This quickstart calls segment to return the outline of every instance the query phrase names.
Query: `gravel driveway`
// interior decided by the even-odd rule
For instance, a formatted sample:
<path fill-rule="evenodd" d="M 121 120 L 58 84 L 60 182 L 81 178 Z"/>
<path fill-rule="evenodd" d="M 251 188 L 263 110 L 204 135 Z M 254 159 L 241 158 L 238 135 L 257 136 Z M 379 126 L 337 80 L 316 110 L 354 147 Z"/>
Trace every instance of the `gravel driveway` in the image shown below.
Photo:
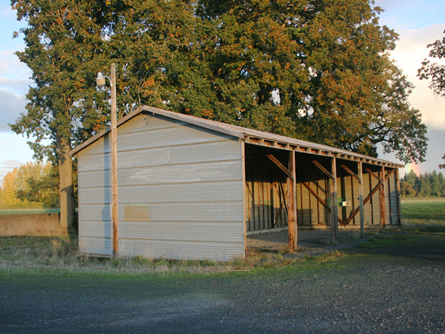
<path fill-rule="evenodd" d="M 445 234 L 417 234 L 401 235 L 386 246 L 354 248 L 348 251 L 348 256 L 324 263 L 315 261 L 312 267 L 300 270 L 298 266 L 278 269 L 206 275 L 153 277 L 147 278 L 121 279 L 98 277 L 70 277 L 42 276 L 34 277 L 0 276 L 0 333 L 258 333 L 444 333 L 445 324 Z"/>

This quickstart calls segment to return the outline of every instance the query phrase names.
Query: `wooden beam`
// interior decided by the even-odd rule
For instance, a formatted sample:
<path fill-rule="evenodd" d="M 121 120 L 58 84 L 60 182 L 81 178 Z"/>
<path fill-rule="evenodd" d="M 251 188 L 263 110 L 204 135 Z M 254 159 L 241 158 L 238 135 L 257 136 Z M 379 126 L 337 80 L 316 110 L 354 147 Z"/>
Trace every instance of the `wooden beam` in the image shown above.
<path fill-rule="evenodd" d="M 346 166 L 345 165 L 341 165 L 342 168 L 352 176 L 359 182 L 360 185 L 361 183 L 361 178 L 358 176 Z"/>
<path fill-rule="evenodd" d="M 292 180 L 294 180 L 294 176 L 292 172 L 287 168 L 276 158 L 271 154 L 268 154 L 267 157 L 273 162 Z"/>
<path fill-rule="evenodd" d="M 248 187 L 246 176 L 245 159 L 245 142 L 241 141 L 242 157 L 242 180 L 244 188 L 243 195 L 244 198 L 243 203 L 243 212 L 244 228 L 243 232 L 244 252 L 244 256 L 246 259 L 247 255 L 247 227 L 248 207 L 249 193 L 250 191 Z"/>
<path fill-rule="evenodd" d="M 297 218 L 296 195 L 296 181 L 294 177 L 292 178 L 288 177 L 288 226 L 289 252 L 293 252 L 297 247 Z M 289 168 L 291 172 L 291 175 L 296 175 L 296 166 L 295 151 L 290 151 L 289 154 Z"/>
<path fill-rule="evenodd" d="M 117 132 L 116 99 L 116 74 L 115 63 L 111 63 L 111 88 L 112 92 L 111 97 L 112 104 L 111 105 L 111 131 L 112 153 L 112 202 L 111 206 L 112 228 L 112 237 L 113 235 L 112 243 L 113 257 L 116 258 L 118 257 L 118 191 L 117 168 Z"/>
<path fill-rule="evenodd" d="M 364 210 L 363 191 L 363 182 L 359 182 L 359 200 L 360 220 L 360 237 L 363 238 L 364 236 Z M 360 180 L 363 180 L 363 166 L 362 162 L 358 162 L 358 176 Z"/>
<path fill-rule="evenodd" d="M 383 179 L 378 176 L 379 175 L 374 174 L 374 172 L 368 168 L 366 168 L 366 172 L 367 170 L 369 174 L 375 178 L 381 183 L 385 182 L 384 181 Z"/>
<path fill-rule="evenodd" d="M 331 183 L 331 217 L 330 221 L 331 223 L 331 232 L 332 242 L 336 244 L 337 238 L 338 225 L 337 218 L 338 220 L 337 198 L 337 176 L 336 161 L 336 157 L 333 157 L 331 161 L 331 171 L 332 173 L 331 178 L 332 176 Z"/>
<path fill-rule="evenodd" d="M 386 224 L 386 214 L 385 187 L 385 168 L 383 165 L 380 174 L 381 172 L 381 177 L 383 181 L 382 186 L 379 191 L 379 197 L 380 217 L 380 222 L 381 228 L 385 228 Z"/>
<path fill-rule="evenodd" d="M 313 163 L 313 164 L 317 166 L 320 170 L 332 180 L 335 180 L 335 177 L 321 165 L 318 161 L 315 160 L 311 162 Z M 335 161 L 335 156 L 334 159 Z"/>
<path fill-rule="evenodd" d="M 401 205 L 400 190 L 400 181 L 399 172 L 398 168 L 394 170 L 396 171 L 396 173 L 397 189 L 397 201 L 398 219 L 398 225 L 401 226 Z"/>

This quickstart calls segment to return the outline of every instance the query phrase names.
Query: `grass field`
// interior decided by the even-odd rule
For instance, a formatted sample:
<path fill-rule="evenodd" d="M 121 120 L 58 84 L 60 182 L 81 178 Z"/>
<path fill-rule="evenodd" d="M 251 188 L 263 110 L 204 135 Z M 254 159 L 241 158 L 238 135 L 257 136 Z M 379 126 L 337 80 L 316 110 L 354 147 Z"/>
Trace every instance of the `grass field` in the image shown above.
<path fill-rule="evenodd" d="M 346 256 L 341 252 L 329 252 L 319 257 L 301 258 L 289 257 L 285 254 L 277 253 L 263 253 L 255 251 L 250 251 L 246 259 L 238 259 L 224 262 L 202 261 L 171 261 L 164 259 L 157 260 L 138 257 L 131 259 L 121 259 L 117 260 L 92 258 L 79 254 L 77 237 L 73 236 L 69 238 L 24 236 L 25 237 L 0 237 L 0 276 L 9 273 L 18 273 L 28 275 L 34 275 L 38 273 L 58 272 L 60 274 L 85 274 L 98 273 L 116 275 L 138 275 L 150 272 L 204 273 L 239 270 L 258 270 L 272 268 L 286 267 L 296 265 L 304 267 L 316 265 L 323 262 L 335 261 L 336 258 Z M 445 230 L 445 198 L 423 199 L 415 198 L 413 199 L 403 199 L 401 204 L 402 214 L 402 230 L 415 231 L 428 231 L 443 234 Z M 0 212 L 0 214 L 23 214 L 56 212 L 59 210 L 9 210 Z M 382 242 L 376 233 L 379 248 L 383 241 L 388 242 L 385 238 Z M 399 242 L 408 242 L 402 238 Z"/>
<path fill-rule="evenodd" d="M 402 228 L 421 230 L 445 230 L 445 198 L 406 198 L 401 201 L 402 221 Z"/>

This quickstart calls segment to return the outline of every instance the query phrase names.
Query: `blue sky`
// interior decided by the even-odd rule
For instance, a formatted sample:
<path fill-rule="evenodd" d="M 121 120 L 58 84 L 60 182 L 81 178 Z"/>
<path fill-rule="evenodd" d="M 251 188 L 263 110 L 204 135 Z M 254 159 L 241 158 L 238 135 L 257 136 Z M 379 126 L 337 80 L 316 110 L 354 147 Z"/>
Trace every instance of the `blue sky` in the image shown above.
<path fill-rule="evenodd" d="M 430 172 L 438 169 L 438 164 L 442 162 L 442 157 L 445 152 L 445 98 L 435 97 L 428 88 L 428 82 L 418 80 L 416 74 L 422 60 L 428 56 L 426 45 L 442 38 L 445 29 L 444 0 L 376 0 L 374 4 L 386 10 L 380 15 L 380 23 L 386 25 L 400 34 L 396 50 L 391 53 L 393 58 L 415 86 L 413 93 L 409 99 L 412 106 L 421 110 L 424 123 L 428 126 L 429 147 L 427 153 L 427 161 L 418 166 L 422 172 Z M 6 173 L 26 162 L 32 160 L 32 152 L 26 144 L 27 138 L 17 135 L 10 131 L 7 123 L 13 123 L 21 113 L 25 112 L 26 99 L 25 95 L 31 82 L 30 77 L 31 73 L 25 65 L 21 64 L 13 53 L 24 48 L 22 38 L 12 39 L 13 32 L 18 30 L 26 24 L 16 21 L 16 13 L 10 9 L 10 0 L 0 0 L 0 147 L 0 183 Z M 396 161 L 393 155 L 379 155 L 383 158 Z"/>

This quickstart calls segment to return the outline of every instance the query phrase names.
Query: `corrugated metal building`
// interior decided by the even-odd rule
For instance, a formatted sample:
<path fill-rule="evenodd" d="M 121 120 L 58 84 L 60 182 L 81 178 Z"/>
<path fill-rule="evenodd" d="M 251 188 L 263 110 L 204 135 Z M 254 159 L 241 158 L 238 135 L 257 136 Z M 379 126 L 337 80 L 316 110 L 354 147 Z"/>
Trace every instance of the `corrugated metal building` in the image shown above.
<path fill-rule="evenodd" d="M 143 256 L 155 258 L 221 260 L 245 256 L 247 234 L 266 230 L 289 229 L 289 243 L 291 251 L 296 245 L 296 221 L 299 228 L 324 228 L 331 226 L 334 236 L 339 224 L 347 227 L 400 225 L 400 210 L 398 170 L 402 165 L 327 146 L 176 113 L 146 106 L 142 106 L 118 122 L 118 186 L 119 256 Z M 92 255 L 112 256 L 112 227 L 110 214 L 111 192 L 111 145 L 109 135 L 110 129 L 106 129 L 70 152 L 78 157 L 79 231 L 79 251 Z"/>

